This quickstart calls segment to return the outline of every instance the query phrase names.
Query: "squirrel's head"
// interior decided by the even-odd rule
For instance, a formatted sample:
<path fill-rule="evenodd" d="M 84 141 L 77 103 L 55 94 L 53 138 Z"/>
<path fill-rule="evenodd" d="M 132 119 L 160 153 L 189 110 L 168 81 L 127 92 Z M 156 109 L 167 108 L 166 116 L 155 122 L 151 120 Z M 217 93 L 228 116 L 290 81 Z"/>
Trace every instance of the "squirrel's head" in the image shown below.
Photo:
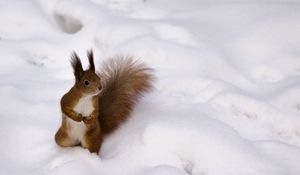
<path fill-rule="evenodd" d="M 75 85 L 76 87 L 80 92 L 81 93 L 85 95 L 90 95 L 94 96 L 99 94 L 102 88 L 101 81 L 98 75 L 96 74 L 95 69 L 93 54 L 92 50 L 87 52 L 87 56 L 89 61 L 90 66 L 89 67 L 87 70 L 83 70 L 83 68 L 80 59 L 76 53 L 74 52 L 72 53 L 71 58 L 71 65 L 72 65 L 75 77 Z"/>

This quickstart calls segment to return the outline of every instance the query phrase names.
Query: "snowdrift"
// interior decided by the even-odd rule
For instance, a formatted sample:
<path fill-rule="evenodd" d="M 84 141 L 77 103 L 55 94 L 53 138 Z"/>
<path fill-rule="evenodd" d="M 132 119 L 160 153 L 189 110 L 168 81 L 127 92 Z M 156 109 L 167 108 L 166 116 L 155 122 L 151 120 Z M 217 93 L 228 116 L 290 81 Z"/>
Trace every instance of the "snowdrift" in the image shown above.
<path fill-rule="evenodd" d="M 193 0 L 98 0 L 8 1 L 2 0 L 0 4 L 0 79 L 0 94 L 1 98 L 0 113 L 1 122 L 0 133 L 1 141 L 0 148 L 0 174 L 25 175 L 54 174 L 153 175 L 300 175 L 300 169 L 300 33 L 300 3 L 296 1 L 281 1 L 269 0 L 265 1 Z M 72 148 L 61 148 L 54 143 L 54 135 L 61 121 L 59 103 L 61 96 L 73 85 L 73 77 L 69 59 L 70 52 L 74 50 L 84 59 L 86 49 L 94 48 L 97 65 L 109 57 L 120 54 L 132 55 L 154 68 L 156 73 L 155 90 L 144 97 L 135 109 L 130 120 L 105 140 L 99 156 L 78 147 Z M 87 60 L 83 60 L 83 64 L 87 66 Z"/>

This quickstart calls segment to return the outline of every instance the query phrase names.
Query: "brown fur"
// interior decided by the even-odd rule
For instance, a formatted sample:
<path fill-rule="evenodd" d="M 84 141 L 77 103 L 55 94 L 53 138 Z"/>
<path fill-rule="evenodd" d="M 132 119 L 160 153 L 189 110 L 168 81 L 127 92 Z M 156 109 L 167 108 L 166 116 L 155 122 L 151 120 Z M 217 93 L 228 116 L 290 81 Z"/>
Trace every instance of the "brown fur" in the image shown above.
<path fill-rule="evenodd" d="M 118 58 L 114 58 L 105 63 L 100 74 L 100 76 L 104 83 L 104 87 L 103 91 L 99 97 L 99 104 L 101 108 L 99 119 L 103 134 L 108 134 L 115 130 L 116 128 L 128 118 L 135 105 L 138 101 L 139 97 L 145 92 L 151 89 L 151 83 L 153 78 L 151 74 L 152 70 L 148 68 L 143 64 L 138 63 L 131 58 L 121 57 Z"/>
<path fill-rule="evenodd" d="M 143 93 L 151 89 L 151 83 L 153 78 L 151 73 L 151 69 L 147 68 L 145 65 L 138 63 L 131 58 L 115 58 L 104 64 L 102 71 L 98 76 L 96 76 L 92 50 L 88 54 L 90 66 L 88 70 L 84 71 L 81 64 L 79 57 L 73 52 L 71 62 L 74 71 L 75 81 L 75 85 L 61 98 L 62 120 L 62 124 L 55 136 L 56 143 L 61 146 L 66 147 L 80 145 L 85 148 L 89 149 L 90 152 L 98 152 L 101 146 L 103 137 L 117 129 L 129 116 L 135 105 Z M 80 113 L 76 113 L 75 108 L 79 101 L 83 98 L 98 91 L 100 89 L 103 91 L 98 95 L 94 95 L 92 98 L 92 102 L 93 110 L 90 116 L 84 116 Z M 86 128 L 82 131 L 83 139 L 79 140 L 72 138 L 73 130 L 69 119 L 77 122 L 78 123 L 83 122 Z M 85 81 L 89 80 L 89 86 L 85 86 Z M 101 77 L 102 83 L 100 83 L 100 77 Z"/>
<path fill-rule="evenodd" d="M 102 88 L 100 78 L 96 75 L 93 61 L 91 56 L 93 52 L 88 52 L 90 63 L 90 68 L 84 72 L 79 58 L 74 52 L 71 58 L 72 58 L 71 63 L 74 70 L 75 79 L 76 79 L 74 86 L 62 97 L 61 102 L 61 108 L 63 115 L 62 124 L 55 136 L 55 140 L 58 145 L 66 147 L 80 145 L 85 148 L 89 149 L 90 152 L 98 152 L 100 148 L 102 139 L 101 127 L 98 121 L 99 109 L 99 101 L 97 92 Z M 91 96 L 92 100 L 93 110 L 89 116 L 83 116 L 83 114 L 75 112 L 75 108 L 81 98 L 86 98 L 84 97 Z M 75 128 L 73 123 L 68 121 L 67 117 L 79 123 L 85 124 L 82 130 L 82 138 L 78 139 L 79 138 L 73 136 L 73 128 Z M 90 82 L 86 85 L 86 81 Z"/>

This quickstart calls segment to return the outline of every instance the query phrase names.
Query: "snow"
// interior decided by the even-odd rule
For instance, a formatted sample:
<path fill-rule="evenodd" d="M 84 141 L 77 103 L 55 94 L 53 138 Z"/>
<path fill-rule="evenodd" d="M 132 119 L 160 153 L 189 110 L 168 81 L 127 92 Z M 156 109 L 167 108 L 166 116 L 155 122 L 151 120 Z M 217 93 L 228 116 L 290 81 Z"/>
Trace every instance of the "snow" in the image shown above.
<path fill-rule="evenodd" d="M 24 175 L 47 174 L 51 175 L 59 174 L 156 175 L 300 175 L 300 169 L 300 33 L 300 2 L 296 0 L 266 0 L 262 1 L 246 0 L 184 0 L 59 0 L 45 1 L 39 0 L 23 1 L 13 0 L 9 1 L 0 0 L 0 79 L 0 105 L 0 139 L 0 174 Z M 134 110 L 130 119 L 118 130 L 104 140 L 100 155 L 92 154 L 80 147 L 62 148 L 55 144 L 54 135 L 60 124 L 61 120 L 59 101 L 62 95 L 73 85 L 74 79 L 69 61 L 70 52 L 74 50 L 81 56 L 83 65 L 87 65 L 86 52 L 90 47 L 94 49 L 97 65 L 115 55 L 132 55 L 154 68 L 156 77 L 155 89 L 144 97 Z"/>

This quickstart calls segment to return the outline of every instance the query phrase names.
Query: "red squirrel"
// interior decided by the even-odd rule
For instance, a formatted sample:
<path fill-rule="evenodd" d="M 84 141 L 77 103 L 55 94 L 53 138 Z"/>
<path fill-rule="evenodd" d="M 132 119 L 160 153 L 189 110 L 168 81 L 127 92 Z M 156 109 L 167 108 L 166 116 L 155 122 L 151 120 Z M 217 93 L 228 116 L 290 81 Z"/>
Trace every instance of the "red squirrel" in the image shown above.
<path fill-rule="evenodd" d="M 90 64 L 88 70 L 83 70 L 80 59 L 74 51 L 71 57 L 71 63 L 75 78 L 75 83 L 71 89 L 63 96 L 61 100 L 62 122 L 60 127 L 55 136 L 55 140 L 57 144 L 63 147 L 70 147 L 79 145 L 93 153 L 99 153 L 103 137 L 115 131 L 121 124 L 125 122 L 128 117 L 141 96 L 152 88 L 152 81 L 153 79 L 152 70 L 144 65 L 135 61 L 129 57 L 122 57 L 114 58 L 105 63 L 100 73 L 96 73 L 93 55 L 93 51 L 89 51 L 87 55 Z"/>

